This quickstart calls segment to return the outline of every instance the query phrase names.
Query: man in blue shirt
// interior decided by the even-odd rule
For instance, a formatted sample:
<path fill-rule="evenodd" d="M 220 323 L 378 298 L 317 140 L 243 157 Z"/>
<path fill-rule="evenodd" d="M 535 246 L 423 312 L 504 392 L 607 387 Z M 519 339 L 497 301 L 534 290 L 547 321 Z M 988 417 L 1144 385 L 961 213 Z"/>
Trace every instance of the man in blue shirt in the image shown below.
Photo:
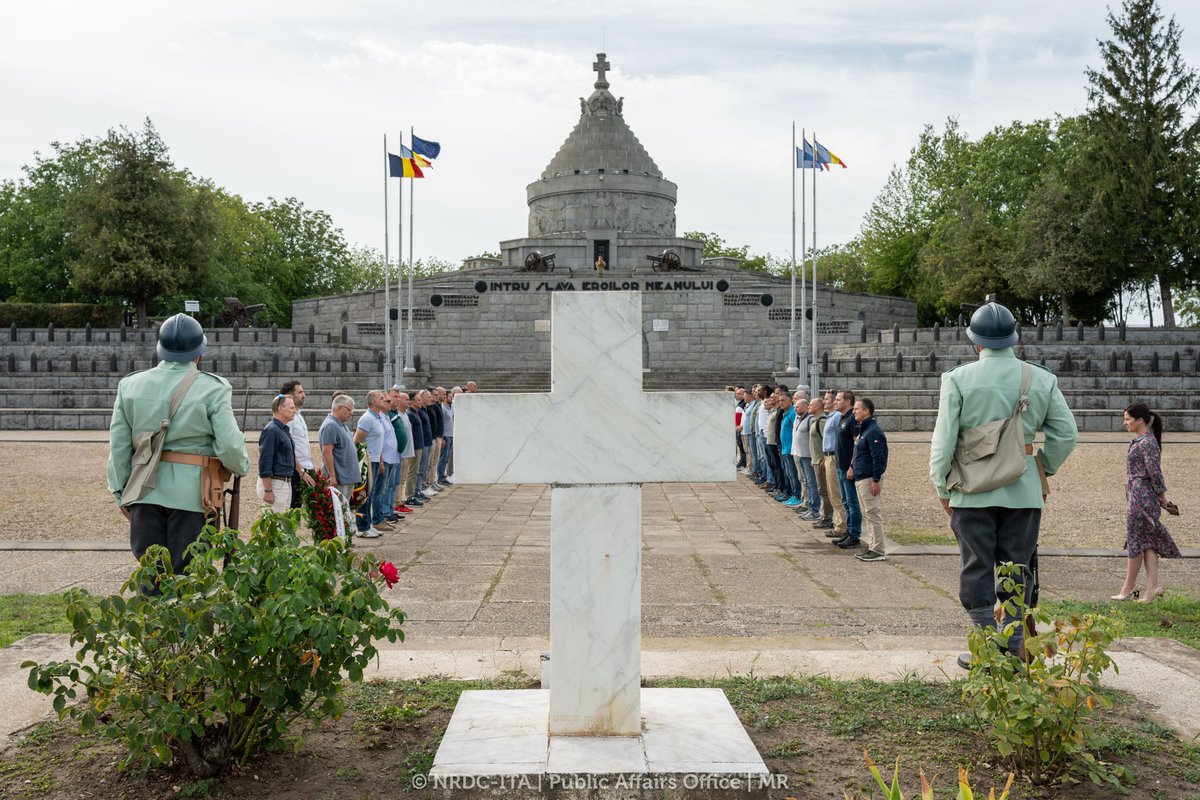
<path fill-rule="evenodd" d="M 295 455 L 293 443 L 288 425 L 297 413 L 293 399 L 289 395 L 281 394 L 275 397 L 272 403 L 272 418 L 259 435 L 259 473 L 256 490 L 259 497 L 276 511 L 285 513 L 291 506 L 291 482 L 295 469 Z"/>
<path fill-rule="evenodd" d="M 825 407 L 833 410 L 828 416 L 822 440 L 822 446 L 829 496 L 833 512 L 833 544 L 844 539 L 847 533 L 847 516 L 841 490 L 836 452 L 837 432 L 842 416 L 835 401 L 836 393 L 831 391 L 826 394 Z"/>
<path fill-rule="evenodd" d="M 384 458 L 385 453 L 391 455 L 393 465 L 399 463 L 395 434 L 390 422 L 385 416 L 389 401 L 385 392 L 372 390 L 367 393 L 367 409 L 359 419 L 354 439 L 355 443 L 366 442 L 373 477 L 368 498 L 362 509 L 358 522 L 359 535 L 365 538 L 376 538 L 393 528 L 385 519 L 393 513 L 387 501 L 388 472 L 389 464 Z"/>
<path fill-rule="evenodd" d="M 321 452 L 323 469 L 329 480 L 339 492 L 348 500 L 360 477 L 359 465 L 355 445 L 347 424 L 354 411 L 354 400 L 347 395 L 339 394 L 333 399 L 330 413 L 320 426 L 318 437 Z"/>

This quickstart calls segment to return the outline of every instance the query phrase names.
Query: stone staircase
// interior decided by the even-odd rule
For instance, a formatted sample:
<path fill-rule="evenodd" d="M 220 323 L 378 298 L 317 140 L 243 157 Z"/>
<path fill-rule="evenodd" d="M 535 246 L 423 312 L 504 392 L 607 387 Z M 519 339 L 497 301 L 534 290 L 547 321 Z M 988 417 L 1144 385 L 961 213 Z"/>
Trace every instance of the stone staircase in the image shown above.
<path fill-rule="evenodd" d="M 1122 408 L 1138 399 L 1163 412 L 1169 431 L 1200 431 L 1200 330 L 1068 329 L 1060 333 L 1055 329 L 1024 330 L 1017 355 L 1052 369 L 1083 431 L 1120 432 Z M 154 330 L 10 329 L 0 348 L 0 430 L 97 430 L 108 428 L 117 382 L 128 372 L 156 364 Z M 383 355 L 378 349 L 311 330 L 211 329 L 203 367 L 225 377 L 233 385 L 235 413 L 248 430 L 260 429 L 268 421 L 270 401 L 285 380 L 301 380 L 308 394 L 307 415 L 311 421 L 323 413 L 334 393 L 349 392 L 361 407 L 367 390 L 382 387 Z M 874 400 L 885 429 L 896 431 L 929 431 L 936 416 L 941 372 L 976 358 L 962 329 L 896 329 L 875 333 L 877 341 L 833 342 L 820 350 L 821 388 L 847 388 Z M 405 378 L 409 388 L 437 385 L 448 387 L 475 380 L 483 392 L 544 392 L 550 389 L 550 372 L 490 370 L 461 375 L 438 366 Z M 727 385 L 782 382 L 796 384 L 796 378 L 738 369 L 735 364 L 728 371 L 699 373 L 654 369 L 643 374 L 646 391 L 692 391 L 720 389 Z"/>

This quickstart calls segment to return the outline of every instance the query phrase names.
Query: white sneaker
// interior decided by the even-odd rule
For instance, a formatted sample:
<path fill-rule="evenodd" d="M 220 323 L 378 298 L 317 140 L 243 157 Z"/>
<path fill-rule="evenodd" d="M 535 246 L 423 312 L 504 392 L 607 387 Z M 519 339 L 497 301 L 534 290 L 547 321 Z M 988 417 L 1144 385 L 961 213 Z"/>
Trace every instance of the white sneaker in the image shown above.
<path fill-rule="evenodd" d="M 422 493 L 425 497 L 429 498 L 433 498 L 438 492 L 431 487 L 425 489 Z"/>
<path fill-rule="evenodd" d="M 366 531 L 357 533 L 360 538 L 370 539 L 379 538 L 384 534 L 376 528 L 372 527 Z"/>
<path fill-rule="evenodd" d="M 448 477 L 441 481 L 444 485 L 451 485 L 454 483 L 452 479 Z"/>

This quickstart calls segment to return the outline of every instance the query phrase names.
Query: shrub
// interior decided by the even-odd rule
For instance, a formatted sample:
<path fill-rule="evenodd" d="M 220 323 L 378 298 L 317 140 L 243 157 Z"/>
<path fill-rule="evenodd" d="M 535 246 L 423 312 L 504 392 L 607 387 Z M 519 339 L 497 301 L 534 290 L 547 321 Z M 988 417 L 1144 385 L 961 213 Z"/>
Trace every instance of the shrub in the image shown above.
<path fill-rule="evenodd" d="M 18 328 L 43 328 L 52 323 L 58 328 L 83 328 L 89 323 L 95 328 L 120 327 L 122 320 L 121 308 L 80 303 L 22 303 L 0 302 L 0 326 L 7 327 L 15 323 Z"/>
<path fill-rule="evenodd" d="M 68 594 L 68 611 L 79 661 L 27 663 L 30 688 L 52 696 L 59 716 L 72 716 L 86 731 L 97 727 L 129 748 L 121 767 L 137 765 L 144 769 L 181 758 L 199 779 L 215 776 L 231 763 L 243 764 L 260 749 L 278 747 L 296 720 L 340 716 L 343 708 L 339 694 L 344 675 L 357 682 L 376 653 L 374 641 L 402 639 L 403 612 L 388 609 L 378 584 L 396 582 L 395 566 L 351 554 L 337 539 L 306 547 L 297 536 L 298 514 L 266 512 L 245 542 L 235 530 L 206 528 L 191 549 L 193 557 L 184 574 L 172 574 L 167 549 L 152 546 L 122 589 L 133 596 L 111 595 L 93 606 L 87 593 L 76 589 Z M 158 586 L 159 596 L 137 593 L 138 587 Z M 73 703 L 82 689 L 84 702 Z"/>
<path fill-rule="evenodd" d="M 1054 780 L 1073 768 L 1081 770 L 1095 783 L 1119 784 L 1126 771 L 1095 758 L 1097 734 L 1090 721 L 1091 710 L 1111 707 L 1111 702 L 1101 691 L 1101 676 L 1106 669 L 1117 667 L 1106 651 L 1119 633 L 1120 625 L 1098 615 L 1073 616 L 1068 623 L 1056 620 L 1046 633 L 1032 635 L 1026 630 L 1025 660 L 1007 651 L 1007 644 L 1018 622 L 999 629 L 974 629 L 969 636 L 972 667 L 963 685 L 963 697 L 989 732 L 998 751 L 1018 772 L 1037 784 Z M 1039 610 L 1026 608 L 1020 566 L 1009 563 L 999 567 L 1001 587 L 1012 596 L 1004 605 L 1007 613 L 1018 620 L 1030 618 L 1044 626 L 1050 624 L 1049 616 Z"/>

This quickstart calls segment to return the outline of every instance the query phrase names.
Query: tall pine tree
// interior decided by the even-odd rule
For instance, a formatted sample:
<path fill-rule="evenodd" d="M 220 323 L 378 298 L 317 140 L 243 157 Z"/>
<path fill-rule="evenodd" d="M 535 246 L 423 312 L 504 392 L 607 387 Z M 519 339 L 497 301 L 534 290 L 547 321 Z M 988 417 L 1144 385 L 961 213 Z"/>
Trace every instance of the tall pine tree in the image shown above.
<path fill-rule="evenodd" d="M 1088 70 L 1090 112 L 1095 126 L 1094 153 L 1101 177 L 1093 194 L 1099 223 L 1091 230 L 1101 257 L 1132 288 L 1157 282 L 1166 327 L 1175 327 L 1172 290 L 1190 285 L 1198 277 L 1197 257 L 1200 252 L 1200 184 L 1196 151 L 1200 127 L 1193 111 L 1200 94 L 1198 74 L 1186 66 L 1179 52 L 1181 30 L 1173 19 L 1165 20 L 1155 0 L 1125 0 L 1120 15 L 1108 14 L 1113 39 L 1100 42 L 1102 67 Z"/>

